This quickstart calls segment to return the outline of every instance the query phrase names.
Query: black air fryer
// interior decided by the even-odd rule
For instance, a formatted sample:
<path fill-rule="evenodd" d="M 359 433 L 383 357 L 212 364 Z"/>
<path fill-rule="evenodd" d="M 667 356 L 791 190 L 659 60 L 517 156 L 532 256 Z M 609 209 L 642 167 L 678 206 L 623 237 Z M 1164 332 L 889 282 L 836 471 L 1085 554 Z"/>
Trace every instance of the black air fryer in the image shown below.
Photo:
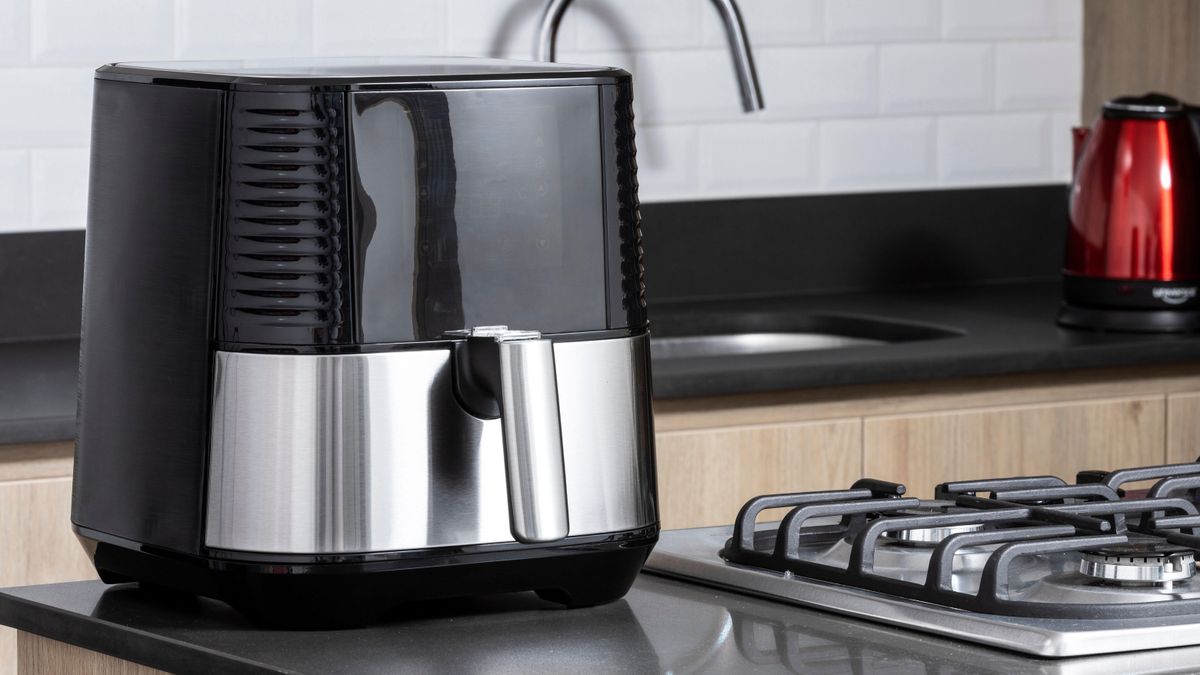
<path fill-rule="evenodd" d="M 267 623 L 307 626 L 360 624 L 405 601 L 526 589 L 573 607 L 607 602 L 625 594 L 658 536 L 648 352 L 629 74 L 610 68 L 468 59 L 409 60 L 254 69 L 191 63 L 112 64 L 96 73 L 73 524 L 105 582 L 134 581 L 218 598 Z"/>

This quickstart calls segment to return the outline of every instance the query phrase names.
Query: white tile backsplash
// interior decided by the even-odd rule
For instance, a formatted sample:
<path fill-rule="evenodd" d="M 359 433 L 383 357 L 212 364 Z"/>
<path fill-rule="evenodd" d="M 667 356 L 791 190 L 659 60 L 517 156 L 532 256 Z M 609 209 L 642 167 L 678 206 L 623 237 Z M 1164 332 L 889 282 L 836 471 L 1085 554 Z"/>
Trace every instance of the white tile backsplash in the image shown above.
<path fill-rule="evenodd" d="M 745 124 L 739 123 L 708 125 L 700 128 L 700 190 L 708 197 L 792 194 L 799 190 L 808 191 L 816 186 L 818 175 L 817 122 L 769 122 L 760 124 Z"/>
<path fill-rule="evenodd" d="M 31 192 L 32 209 L 31 230 L 50 230 L 69 229 L 84 221 L 86 213 L 89 152 L 86 148 L 56 148 L 32 150 L 31 173 Z"/>
<path fill-rule="evenodd" d="M 937 40 L 940 32 L 940 13 L 938 0 L 826 0 L 826 33 L 829 40 L 836 42 L 877 42 Z"/>
<path fill-rule="evenodd" d="M 702 50 L 672 51 L 648 51 L 635 54 L 634 68 L 635 111 L 641 120 L 652 123 L 688 122 L 738 119 L 742 115 L 739 95 L 728 53 L 720 49 L 711 48 Z"/>
<path fill-rule="evenodd" d="M 992 46 L 988 44 L 965 43 L 961 44 L 920 44 L 886 45 L 880 48 L 880 88 L 881 110 L 884 114 L 961 112 L 966 111 L 987 111 L 991 106 L 992 91 L 990 74 L 992 66 Z"/>
<path fill-rule="evenodd" d="M 518 55 L 522 58 L 532 58 L 535 28 L 543 2 L 539 0 L 516 0 L 508 1 L 486 0 L 442 0 L 446 10 L 446 30 L 447 38 L 446 53 L 467 56 L 481 56 L 500 57 L 506 55 Z M 561 24 L 555 42 L 560 51 L 574 49 L 576 43 L 574 26 Z"/>
<path fill-rule="evenodd" d="M 1070 125 L 1076 123 L 1081 84 L 1082 0 L 739 0 L 762 80 L 766 111 L 743 115 L 721 21 L 709 0 L 575 0 L 564 17 L 557 40 L 560 60 L 621 66 L 634 73 L 641 193 L 643 201 L 1060 181 L 1069 173 Z M 112 60 L 164 58 L 244 59 L 255 63 L 279 58 L 406 54 L 531 57 L 539 0 L 0 0 L 0 87 L 19 99 L 0 116 L 0 231 L 83 226 L 92 68 Z"/>
<path fill-rule="evenodd" d="M 630 51 L 642 46 L 668 49 L 701 47 L 701 10 L 710 11 L 710 0 L 658 0 L 635 2 L 620 0 L 573 0 L 563 18 L 562 26 L 576 31 L 576 50 Z"/>
<path fill-rule="evenodd" d="M 820 0 L 740 0 L 739 7 L 754 47 L 773 46 L 790 46 L 819 43 L 824 40 L 824 3 Z M 727 44 L 724 25 L 717 11 L 701 11 L 705 46 L 723 47 Z"/>
<path fill-rule="evenodd" d="M 665 201 L 693 199 L 698 191 L 698 129 L 693 125 L 639 125 L 636 129 L 636 136 L 639 189 L 639 196 L 642 201 Z"/>
<path fill-rule="evenodd" d="M 824 187 L 845 190 L 903 189 L 930 185 L 937 179 L 934 152 L 934 138 L 935 120 L 931 117 L 912 118 L 872 119 L 822 122 L 820 133 L 820 174 Z"/>
<path fill-rule="evenodd" d="M 4 109 L 0 126 L 0 147 L 36 148 L 41 147 L 84 146 L 89 142 L 93 74 L 91 68 L 22 68 L 0 68 L 0 90 L 7 93 L 9 103 Z"/>
<path fill-rule="evenodd" d="M 1050 114 L 1014 114 L 1008 115 L 965 116 L 946 116 L 939 118 L 937 140 L 939 173 L 942 183 L 951 185 L 988 183 L 993 184 L 1025 184 L 1051 181 Z"/>
<path fill-rule="evenodd" d="M 30 33 L 29 4 L 30 0 L 0 0 L 0 66 L 9 66 L 27 63 L 29 59 L 29 43 Z"/>
<path fill-rule="evenodd" d="M 809 48 L 766 48 L 757 50 L 757 62 L 766 109 L 754 115 L 775 119 L 799 117 L 839 117 L 873 115 L 877 112 L 878 75 L 876 47 L 872 46 L 836 46 Z M 732 75 L 731 61 L 726 54 L 725 67 Z M 739 116 L 738 121 L 748 123 L 755 120 Z M 720 90 L 714 90 L 709 95 L 720 96 Z"/>
<path fill-rule="evenodd" d="M 109 0 L 87 3 L 76 0 L 36 0 L 32 3 L 31 44 L 33 62 L 39 64 L 68 64 L 91 65 L 108 61 L 170 59 L 173 51 L 173 9 L 171 4 L 156 0 Z"/>
<path fill-rule="evenodd" d="M 996 45 L 996 100 L 1000 109 L 1042 110 L 1069 110 L 1079 105 L 1082 83 L 1082 47 L 1078 41 L 1054 41 L 1050 42 L 1016 42 Z"/>
<path fill-rule="evenodd" d="M 950 39 L 989 39 L 1006 38 L 1019 39 L 1050 38 L 1055 36 L 1057 27 L 1054 5 L 1059 4 L 1059 0 L 1009 0 L 986 2 L 975 0 L 942 0 L 942 15 L 943 35 Z"/>
<path fill-rule="evenodd" d="M 31 223 L 30 162 L 30 152 L 26 150 L 0 150 L 0 231 L 27 230 Z"/>
<path fill-rule="evenodd" d="M 307 56 L 311 54 L 313 25 L 313 6 L 310 0 L 176 0 L 176 57 L 184 59 L 216 59 Z"/>
<path fill-rule="evenodd" d="M 313 28 L 313 53 L 321 55 L 361 56 L 400 54 L 419 55 L 441 51 L 444 41 L 446 11 L 440 0 L 406 0 L 400 3 L 393 0 L 314 0 Z"/>

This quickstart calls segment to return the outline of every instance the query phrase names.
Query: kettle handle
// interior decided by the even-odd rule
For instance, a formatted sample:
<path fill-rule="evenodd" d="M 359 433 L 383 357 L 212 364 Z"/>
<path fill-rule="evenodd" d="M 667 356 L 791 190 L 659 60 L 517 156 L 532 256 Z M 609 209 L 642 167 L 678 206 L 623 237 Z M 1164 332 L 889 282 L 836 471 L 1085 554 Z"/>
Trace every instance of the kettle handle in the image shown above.
<path fill-rule="evenodd" d="M 496 326 L 454 332 L 450 335 L 468 337 L 456 351 L 456 393 L 470 412 L 483 417 L 501 417 L 511 531 L 515 539 L 523 543 L 546 543 L 566 538 L 569 530 L 566 486 L 553 343 L 535 331 L 522 331 Z"/>
<path fill-rule="evenodd" d="M 1082 126 L 1076 126 L 1071 128 L 1072 134 L 1072 180 L 1074 177 L 1075 171 L 1082 156 L 1084 149 L 1091 134 L 1091 128 Z"/>

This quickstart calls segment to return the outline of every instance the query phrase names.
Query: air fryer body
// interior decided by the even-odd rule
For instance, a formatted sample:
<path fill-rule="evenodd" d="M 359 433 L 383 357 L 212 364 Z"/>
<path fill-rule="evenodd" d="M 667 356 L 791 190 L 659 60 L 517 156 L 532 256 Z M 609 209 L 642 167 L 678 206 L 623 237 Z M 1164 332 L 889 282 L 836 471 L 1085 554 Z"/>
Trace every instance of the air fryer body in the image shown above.
<path fill-rule="evenodd" d="M 266 621 L 311 625 L 359 623 L 405 600 L 528 589 L 573 605 L 594 604 L 623 595 L 657 537 L 649 365 L 628 74 L 612 69 L 463 59 L 295 69 L 204 71 L 195 64 L 119 64 L 99 69 L 96 78 L 73 523 L 106 581 L 135 580 L 218 597 Z"/>
<path fill-rule="evenodd" d="M 1064 297 L 1066 304 L 1062 318 L 1065 324 L 1122 330 L 1165 331 L 1199 329 L 1200 243 L 1200 145 L 1187 109 L 1177 100 L 1153 93 L 1147 96 L 1122 98 L 1106 103 L 1102 114 L 1087 133 L 1078 152 L 1072 189 L 1064 269 Z"/>

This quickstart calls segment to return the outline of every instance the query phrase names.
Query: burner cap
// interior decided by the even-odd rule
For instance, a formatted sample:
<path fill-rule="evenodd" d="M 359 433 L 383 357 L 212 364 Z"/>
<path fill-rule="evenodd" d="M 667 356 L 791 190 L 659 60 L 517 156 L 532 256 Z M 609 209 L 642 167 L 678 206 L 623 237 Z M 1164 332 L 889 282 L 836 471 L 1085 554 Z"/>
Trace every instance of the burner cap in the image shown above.
<path fill-rule="evenodd" d="M 972 524 L 954 525 L 937 527 L 899 530 L 887 532 L 884 536 L 895 541 L 912 545 L 921 545 L 932 546 L 938 544 L 948 537 L 955 534 L 977 531 L 983 528 L 982 524 Z"/>
<path fill-rule="evenodd" d="M 1189 579 L 1197 572 L 1193 550 L 1156 541 L 1146 542 L 1131 542 L 1084 552 L 1080 564 L 1080 571 L 1083 575 L 1107 581 L 1135 584 L 1160 584 Z"/>

